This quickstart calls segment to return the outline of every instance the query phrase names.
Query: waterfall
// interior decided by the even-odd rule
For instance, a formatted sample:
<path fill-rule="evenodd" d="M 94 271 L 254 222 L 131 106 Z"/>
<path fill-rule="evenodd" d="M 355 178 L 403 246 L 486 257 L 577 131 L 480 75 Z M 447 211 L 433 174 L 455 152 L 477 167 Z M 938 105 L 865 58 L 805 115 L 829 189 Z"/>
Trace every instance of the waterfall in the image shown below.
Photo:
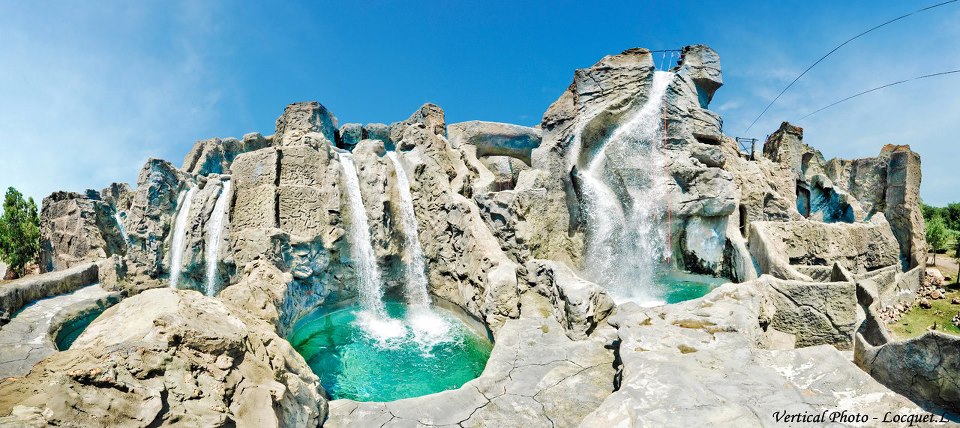
<path fill-rule="evenodd" d="M 405 294 L 410 307 L 406 320 L 413 336 L 413 340 L 417 342 L 424 354 L 428 354 L 434 345 L 455 339 L 451 336 L 452 326 L 448 320 L 434 312 L 430 306 L 425 258 L 418 236 L 418 225 L 415 214 L 409 181 L 396 152 L 386 154 L 393 164 L 397 178 L 397 184 L 400 200 L 401 225 L 404 238 L 404 250 L 406 254 L 405 273 Z"/>
<path fill-rule="evenodd" d="M 129 240 L 126 228 L 124 224 L 123 219 L 120 213 L 120 211 L 116 211 L 113 216 L 117 224 L 119 231 L 124 242 L 124 244 L 128 244 Z"/>
<path fill-rule="evenodd" d="M 205 294 L 209 296 L 217 295 L 218 289 L 217 279 L 220 247 L 222 240 L 223 223 L 228 205 L 231 186 L 231 180 L 223 180 L 221 191 L 217 199 L 207 225 L 207 234 L 205 247 L 206 265 L 206 275 Z"/>
<path fill-rule="evenodd" d="M 177 288 L 182 268 L 182 259 L 186 244 L 187 224 L 189 220 L 190 209 L 192 200 L 196 187 L 190 187 L 178 204 L 179 210 L 176 216 L 172 233 L 170 263 L 170 287 Z"/>
<path fill-rule="evenodd" d="M 603 142 L 591 160 L 580 171 L 583 194 L 582 208 L 587 221 L 587 248 L 585 256 L 586 273 L 595 281 L 607 288 L 617 300 L 632 300 L 642 304 L 655 304 L 663 302 L 656 290 L 656 274 L 667 255 L 666 229 L 665 220 L 667 188 L 666 156 L 658 149 L 664 138 L 663 121 L 664 96 L 674 73 L 655 71 L 647 99 L 641 108 L 615 130 L 609 138 Z M 616 165 L 607 165 L 612 159 Z"/>
<path fill-rule="evenodd" d="M 418 235 L 418 226 L 413 204 L 409 181 L 395 151 L 386 154 L 392 162 L 397 175 L 397 183 L 400 199 L 401 225 L 404 238 L 404 250 L 408 259 L 405 265 L 405 289 L 408 302 L 413 306 L 427 306 L 431 303 L 427 288 L 428 280 L 426 276 L 425 259 Z"/>
<path fill-rule="evenodd" d="M 349 233 L 351 256 L 356 272 L 358 283 L 358 290 L 361 306 L 377 318 L 386 318 L 386 311 L 382 300 L 383 296 L 382 281 L 372 245 L 367 216 L 361 196 L 358 174 L 351 155 L 346 153 L 339 153 L 339 159 L 343 167 L 350 218 Z"/>

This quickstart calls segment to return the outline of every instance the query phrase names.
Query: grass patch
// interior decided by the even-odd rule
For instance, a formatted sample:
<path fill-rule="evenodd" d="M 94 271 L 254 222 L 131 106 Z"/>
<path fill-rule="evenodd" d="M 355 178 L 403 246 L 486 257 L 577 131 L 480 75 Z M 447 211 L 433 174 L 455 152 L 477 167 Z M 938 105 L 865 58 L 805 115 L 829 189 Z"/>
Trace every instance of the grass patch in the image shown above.
<path fill-rule="evenodd" d="M 933 306 L 929 309 L 923 309 L 918 304 L 914 304 L 909 311 L 903 314 L 898 321 L 888 326 L 892 333 L 900 339 L 907 339 L 920 336 L 927 332 L 932 325 L 936 324 L 939 331 L 950 334 L 960 336 L 960 329 L 953 325 L 952 319 L 960 310 L 960 305 L 951 305 L 951 300 L 956 297 L 960 297 L 960 292 L 948 289 L 944 298 L 937 300 L 927 299 Z"/>

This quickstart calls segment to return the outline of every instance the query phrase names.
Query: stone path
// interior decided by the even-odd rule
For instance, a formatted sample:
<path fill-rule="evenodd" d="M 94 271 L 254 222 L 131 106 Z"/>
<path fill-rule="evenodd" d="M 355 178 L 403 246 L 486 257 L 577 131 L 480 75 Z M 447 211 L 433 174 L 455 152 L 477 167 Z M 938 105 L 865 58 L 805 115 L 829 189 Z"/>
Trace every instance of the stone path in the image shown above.
<path fill-rule="evenodd" d="M 66 309 L 79 310 L 99 305 L 107 306 L 118 299 L 116 293 L 107 292 L 96 283 L 69 293 L 36 301 L 26 306 L 14 316 L 10 322 L 0 328 L 0 378 L 24 376 L 38 361 L 58 351 L 50 334 L 50 330 L 56 316 Z"/>

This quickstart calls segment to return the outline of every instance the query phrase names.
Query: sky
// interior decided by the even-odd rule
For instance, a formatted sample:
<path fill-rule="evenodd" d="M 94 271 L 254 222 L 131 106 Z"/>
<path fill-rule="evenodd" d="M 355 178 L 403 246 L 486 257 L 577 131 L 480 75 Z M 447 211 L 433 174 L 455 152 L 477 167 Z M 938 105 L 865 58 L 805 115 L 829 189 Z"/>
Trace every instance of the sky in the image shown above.
<path fill-rule="evenodd" d="M 629 48 L 676 49 L 688 44 L 708 44 L 720 54 L 725 83 L 709 107 L 723 116 L 726 135 L 763 138 L 786 120 L 792 121 L 844 97 L 880 85 L 933 72 L 960 69 L 960 2 L 903 19 L 850 43 L 801 79 L 748 133 L 745 128 L 787 83 L 827 51 L 867 28 L 939 1 L 697 1 L 643 1 L 603 2 L 588 7 L 580 2 L 469 1 L 435 2 L 251 2 L 193 1 L 0 2 L 0 187 L 15 187 L 38 201 L 56 190 L 100 189 L 115 181 L 135 184 L 140 168 L 150 156 L 166 159 L 179 166 L 196 140 L 258 132 L 270 135 L 285 105 L 298 101 L 319 100 L 344 123 L 388 123 L 405 119 L 424 102 L 434 102 L 445 109 L 448 123 L 479 119 L 535 126 L 545 110 L 571 83 L 574 71 Z M 960 200 L 957 127 L 960 122 L 960 74 L 902 84 L 848 101 L 797 123 L 805 129 L 805 141 L 828 157 L 874 157 L 884 144 L 908 144 L 923 157 L 923 201 L 937 206 Z"/>

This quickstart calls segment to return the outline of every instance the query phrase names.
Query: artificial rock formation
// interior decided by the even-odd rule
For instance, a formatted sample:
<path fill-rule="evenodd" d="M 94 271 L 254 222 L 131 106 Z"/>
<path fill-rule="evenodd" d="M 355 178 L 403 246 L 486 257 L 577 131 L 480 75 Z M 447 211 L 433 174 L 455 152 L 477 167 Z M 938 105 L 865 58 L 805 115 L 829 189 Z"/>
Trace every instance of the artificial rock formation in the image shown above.
<path fill-rule="evenodd" d="M 52 197 L 43 215 L 53 260 L 99 260 L 99 282 L 130 297 L 102 315 L 68 352 L 52 354 L 22 379 L 0 383 L 0 423 L 59 424 L 325 426 L 627 426 L 691 424 L 772 425 L 776 410 L 817 413 L 832 409 L 917 413 L 911 400 L 956 411 L 949 382 L 919 381 L 903 385 L 907 375 L 943 379 L 956 375 L 952 359 L 940 365 L 897 363 L 915 345 L 931 351 L 940 341 L 901 343 L 891 339 L 876 315 L 881 305 L 910 303 L 916 293 L 924 244 L 919 204 L 920 158 L 906 146 L 887 146 L 876 159 L 828 160 L 804 142 L 802 128 L 785 123 L 751 154 L 723 133 L 721 118 L 708 107 L 723 82 L 718 54 L 704 45 L 683 48 L 679 61 L 665 74 L 647 49 L 630 49 L 574 72 L 573 81 L 534 127 L 475 121 L 447 125 L 443 109 L 429 102 L 393 125 L 340 123 L 332 112 L 318 102 L 291 103 L 277 120 L 274 134 L 198 141 L 179 169 L 160 159 L 146 162 L 134 191 L 117 184 L 92 197 Z M 382 292 L 399 294 L 409 265 L 403 207 L 411 202 L 431 296 L 464 310 L 486 326 L 497 342 L 483 375 L 458 389 L 384 404 L 334 400 L 326 417 L 327 402 L 315 376 L 284 339 L 302 316 L 319 307 L 346 304 L 357 298 L 361 264 L 352 259 L 354 220 L 365 216 Z M 610 190 L 602 195 L 628 224 L 653 218 L 651 236 L 660 246 L 646 254 L 609 252 L 604 263 L 632 263 L 645 257 L 659 266 L 728 278 L 735 281 L 687 303 L 646 308 L 614 302 L 615 288 L 596 275 L 588 257 L 596 230 L 596 180 Z M 70 223 L 88 231 L 86 241 L 72 240 Z M 411 200 L 401 200 L 400 174 L 408 179 Z M 96 222 L 97 204 L 117 223 Z M 108 238 L 117 234 L 128 236 L 109 251 Z M 165 287 L 175 282 L 180 289 L 205 290 L 216 297 Z M 225 202 L 224 218 L 213 218 L 219 202 Z M 358 186 L 348 185 L 348 174 L 355 170 Z M 862 395 L 872 397 L 868 404 L 849 399 Z M 862 369 L 850 362 L 851 349 Z"/>
<path fill-rule="evenodd" d="M 325 418 L 326 404 L 319 381 L 289 344 L 276 335 L 273 300 L 218 299 L 203 296 L 196 292 L 165 288 L 146 291 L 107 310 L 79 337 L 69 351 L 57 353 L 39 364 L 24 378 L 0 383 L 0 415 L 0 424 L 27 426 L 67 425 L 82 426 L 151 426 L 182 424 L 196 426 L 318 426 Z M 235 295 L 260 296 L 285 287 L 290 278 L 268 263 L 250 267 L 248 280 L 237 284 Z"/>
<path fill-rule="evenodd" d="M 126 252 L 126 244 L 123 239 L 115 216 L 116 208 L 113 204 L 103 200 L 99 192 L 90 191 L 85 194 L 66 192 L 56 192 L 44 199 L 42 206 L 41 221 L 41 271 L 46 272 L 66 269 L 73 266 Z"/>

